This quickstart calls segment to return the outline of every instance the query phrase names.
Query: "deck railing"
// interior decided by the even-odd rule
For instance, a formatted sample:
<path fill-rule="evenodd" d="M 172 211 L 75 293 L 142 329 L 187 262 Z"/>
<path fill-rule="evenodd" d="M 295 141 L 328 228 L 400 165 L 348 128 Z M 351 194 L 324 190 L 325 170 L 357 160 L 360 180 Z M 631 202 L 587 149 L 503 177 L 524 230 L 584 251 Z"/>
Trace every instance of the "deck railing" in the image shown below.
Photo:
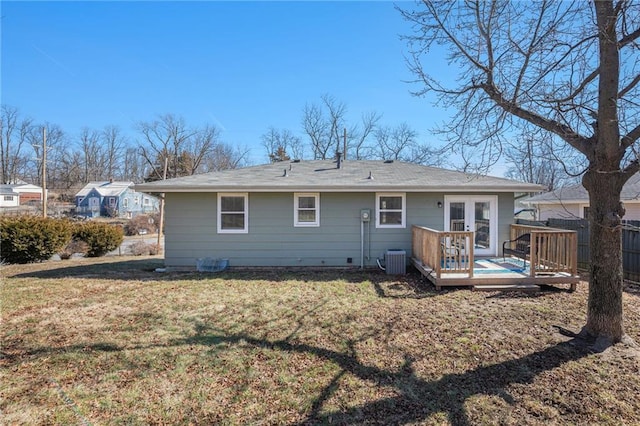
<path fill-rule="evenodd" d="M 438 231 L 425 227 L 414 225 L 412 229 L 412 249 L 413 257 L 420 261 L 423 267 L 432 270 L 437 278 L 441 278 L 443 274 L 461 274 L 473 278 L 474 252 L 474 233 L 470 231 Z M 510 228 L 510 239 L 514 239 L 525 233 L 530 233 L 530 254 L 527 260 L 530 264 L 530 276 L 563 273 L 567 273 L 573 276 L 577 276 L 577 233 L 573 231 L 542 227 L 512 224 Z"/>
<path fill-rule="evenodd" d="M 473 232 L 469 231 L 439 231 L 424 227 L 412 225 L 412 250 L 413 256 L 421 262 L 423 266 L 434 271 L 437 278 L 441 278 L 442 273 L 449 273 L 466 274 L 469 278 L 473 277 L 474 254 L 473 251 Z"/>
<path fill-rule="evenodd" d="M 545 227 L 512 224 L 510 228 L 510 239 L 514 239 L 526 233 L 530 233 L 530 276 L 535 276 L 541 274 L 570 273 L 573 276 L 577 275 L 577 235 L 576 231 L 563 230 Z"/>

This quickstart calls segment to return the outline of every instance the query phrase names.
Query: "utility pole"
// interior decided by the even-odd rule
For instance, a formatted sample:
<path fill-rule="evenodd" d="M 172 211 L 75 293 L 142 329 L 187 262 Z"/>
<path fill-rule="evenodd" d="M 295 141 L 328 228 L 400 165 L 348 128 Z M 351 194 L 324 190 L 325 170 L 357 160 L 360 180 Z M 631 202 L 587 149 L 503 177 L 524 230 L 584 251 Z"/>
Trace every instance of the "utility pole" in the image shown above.
<path fill-rule="evenodd" d="M 46 128 L 47 127 L 43 126 L 43 140 L 42 163 L 42 210 L 43 218 L 47 218 L 47 200 L 46 179 L 46 163 L 47 159 L 46 158 L 47 154 L 46 137 Z"/>
<path fill-rule="evenodd" d="M 158 251 L 161 252 L 161 239 L 163 230 L 164 222 L 164 201 L 165 193 L 160 193 L 160 214 L 158 232 L 157 237 L 157 241 Z M 164 164 L 163 181 L 166 180 L 167 174 L 168 162 L 168 158 L 166 155 L 164 159 Z"/>
<path fill-rule="evenodd" d="M 346 160 L 347 158 L 347 130 L 345 126 L 344 131 L 344 137 L 343 142 L 344 146 L 343 153 L 343 159 Z"/>

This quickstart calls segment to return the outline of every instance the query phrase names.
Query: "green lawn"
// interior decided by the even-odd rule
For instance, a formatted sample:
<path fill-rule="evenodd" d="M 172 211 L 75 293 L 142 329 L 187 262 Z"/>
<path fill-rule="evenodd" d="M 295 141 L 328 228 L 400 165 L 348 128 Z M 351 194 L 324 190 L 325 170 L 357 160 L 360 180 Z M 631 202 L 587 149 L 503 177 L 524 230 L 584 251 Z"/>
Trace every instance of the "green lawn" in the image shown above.
<path fill-rule="evenodd" d="M 0 414 L 6 424 L 459 424 L 640 424 L 640 361 L 637 350 L 621 344 L 599 355 L 584 350 L 554 326 L 578 332 L 585 319 L 587 291 L 583 283 L 575 294 L 562 291 L 532 295 L 471 292 L 467 290 L 435 292 L 417 273 L 394 279 L 378 272 L 227 272 L 216 275 L 153 272 L 160 259 L 131 257 L 79 260 L 2 268 L 2 341 Z M 624 296 L 627 333 L 640 343 L 640 289 L 630 286 Z"/>

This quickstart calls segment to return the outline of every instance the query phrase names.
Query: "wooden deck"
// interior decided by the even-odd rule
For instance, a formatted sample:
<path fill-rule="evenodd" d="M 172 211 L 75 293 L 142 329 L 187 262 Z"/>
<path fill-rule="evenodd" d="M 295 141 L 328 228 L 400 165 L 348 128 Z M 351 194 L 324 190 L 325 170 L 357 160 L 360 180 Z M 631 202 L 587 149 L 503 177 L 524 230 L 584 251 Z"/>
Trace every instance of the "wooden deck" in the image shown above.
<path fill-rule="evenodd" d="M 474 258 L 473 248 L 470 242 L 474 240 L 473 232 L 445 232 L 414 226 L 412 232 L 412 264 L 439 289 L 445 286 L 470 286 L 477 290 L 487 289 L 497 286 L 502 286 L 502 290 L 533 290 L 540 285 L 569 285 L 571 290 L 575 290 L 576 284 L 580 281 L 577 271 L 577 242 L 575 238 L 575 232 L 538 227 L 512 225 L 512 239 L 528 231 L 532 236 L 531 257 L 523 263 L 522 259 L 505 258 L 502 262 L 497 258 Z"/>

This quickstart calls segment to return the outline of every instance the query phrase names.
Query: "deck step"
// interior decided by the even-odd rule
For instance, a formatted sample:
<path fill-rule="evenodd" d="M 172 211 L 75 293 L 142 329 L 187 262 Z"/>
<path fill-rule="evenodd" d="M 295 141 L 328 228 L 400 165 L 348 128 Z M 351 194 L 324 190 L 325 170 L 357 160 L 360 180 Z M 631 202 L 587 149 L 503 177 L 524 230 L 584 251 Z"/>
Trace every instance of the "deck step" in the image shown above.
<path fill-rule="evenodd" d="M 522 291 L 535 292 L 540 291 L 540 286 L 535 284 L 512 284 L 510 285 L 474 285 L 472 289 L 474 291 Z"/>

